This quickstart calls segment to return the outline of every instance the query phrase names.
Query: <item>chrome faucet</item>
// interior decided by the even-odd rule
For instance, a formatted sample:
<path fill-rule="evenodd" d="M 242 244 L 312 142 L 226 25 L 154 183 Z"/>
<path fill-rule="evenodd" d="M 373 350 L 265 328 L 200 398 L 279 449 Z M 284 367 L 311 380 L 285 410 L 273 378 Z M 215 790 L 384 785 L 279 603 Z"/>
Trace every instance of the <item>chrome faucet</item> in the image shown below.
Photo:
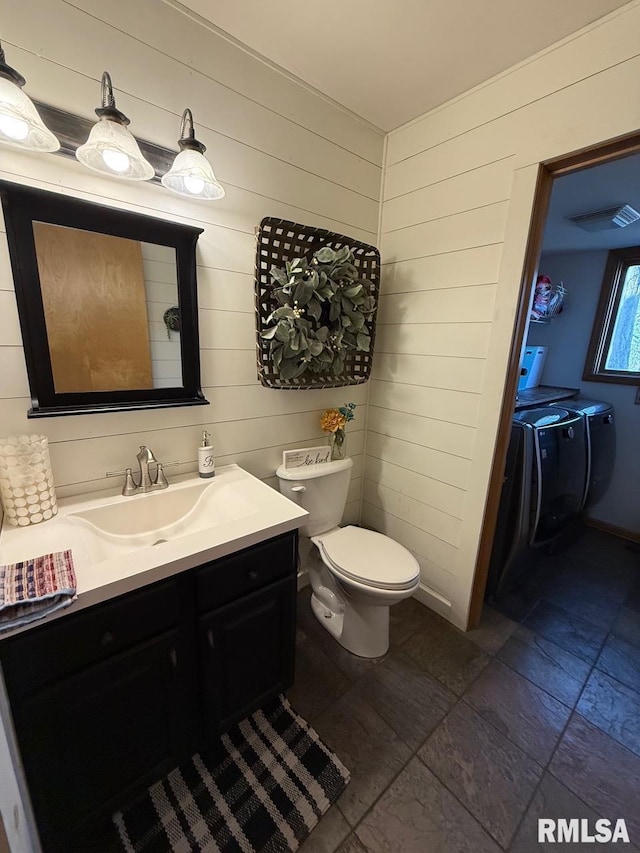
<path fill-rule="evenodd" d="M 140 478 L 137 487 L 139 491 L 145 492 L 151 490 L 152 487 L 156 485 L 156 482 L 151 480 L 149 473 L 149 464 L 159 464 L 152 450 L 146 446 L 142 445 L 139 452 L 136 457 L 139 465 Z"/>
<path fill-rule="evenodd" d="M 123 496 L 130 496 L 140 492 L 144 493 L 155 490 L 165 489 L 169 486 L 163 468 L 168 465 L 178 465 L 178 462 L 160 463 L 156 458 L 152 450 L 143 444 L 136 457 L 139 465 L 139 483 L 134 480 L 132 470 L 129 466 L 125 471 L 107 472 L 106 477 L 125 475 L 125 481 L 122 491 Z M 150 475 L 149 465 L 156 465 L 155 478 Z"/>

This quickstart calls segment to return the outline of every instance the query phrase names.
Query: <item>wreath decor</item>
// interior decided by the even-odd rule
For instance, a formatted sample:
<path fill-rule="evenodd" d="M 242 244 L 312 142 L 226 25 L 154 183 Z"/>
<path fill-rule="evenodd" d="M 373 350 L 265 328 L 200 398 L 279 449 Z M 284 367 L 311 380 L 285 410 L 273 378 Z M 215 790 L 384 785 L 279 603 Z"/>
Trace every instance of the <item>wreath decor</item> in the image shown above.
<path fill-rule="evenodd" d="M 303 256 L 286 262 L 284 268 L 272 266 L 270 273 L 273 284 L 272 298 L 280 305 L 266 318 L 267 328 L 260 334 L 263 339 L 270 341 L 269 353 L 274 369 L 283 381 L 294 379 L 306 373 L 322 373 L 339 376 L 344 372 L 346 355 L 351 352 L 369 352 L 371 348 L 371 336 L 368 324 L 375 313 L 376 306 L 375 289 L 371 281 L 361 277 L 354 263 L 354 253 L 348 245 L 336 250 L 325 245 L 314 253 L 310 262 Z"/>
<path fill-rule="evenodd" d="M 339 233 L 274 217 L 264 217 L 256 231 L 255 290 L 257 374 L 262 385 L 270 389 L 293 390 L 336 388 L 366 382 L 370 376 L 375 338 L 375 325 L 380 277 L 380 253 L 376 247 Z"/>
<path fill-rule="evenodd" d="M 181 328 L 180 315 L 180 311 L 178 306 L 174 306 L 167 309 L 163 314 L 163 318 L 167 331 L 167 337 L 171 340 L 171 331 L 180 332 Z"/>

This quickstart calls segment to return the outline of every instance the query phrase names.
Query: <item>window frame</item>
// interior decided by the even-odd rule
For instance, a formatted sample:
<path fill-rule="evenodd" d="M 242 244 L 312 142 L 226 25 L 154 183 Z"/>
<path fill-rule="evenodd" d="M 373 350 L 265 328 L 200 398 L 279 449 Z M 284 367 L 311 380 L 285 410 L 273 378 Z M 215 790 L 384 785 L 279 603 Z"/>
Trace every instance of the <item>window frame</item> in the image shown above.
<path fill-rule="evenodd" d="M 640 385 L 640 371 L 621 371 L 605 369 L 605 363 L 614 329 L 622 291 L 628 267 L 640 264 L 640 246 L 626 248 L 610 250 L 608 256 L 602 283 L 583 374 L 583 381 L 589 381 L 631 385 Z"/>

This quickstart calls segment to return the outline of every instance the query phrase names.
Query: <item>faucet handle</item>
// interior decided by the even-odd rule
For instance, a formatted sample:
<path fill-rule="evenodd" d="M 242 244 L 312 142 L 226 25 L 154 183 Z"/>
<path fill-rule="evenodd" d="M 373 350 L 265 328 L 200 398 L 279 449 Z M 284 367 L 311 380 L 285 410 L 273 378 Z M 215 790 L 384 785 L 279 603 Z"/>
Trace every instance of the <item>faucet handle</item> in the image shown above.
<path fill-rule="evenodd" d="M 163 468 L 163 463 L 157 462 L 157 472 L 156 479 L 154 483 L 154 487 L 160 489 L 167 488 L 169 484 L 164 473 Z"/>
<path fill-rule="evenodd" d="M 125 476 L 125 482 L 121 493 L 125 496 L 129 496 L 135 494 L 138 488 L 133 478 L 132 473 L 132 469 L 129 467 L 123 471 L 111 472 L 106 472 L 106 477 L 108 478 L 118 476 Z"/>

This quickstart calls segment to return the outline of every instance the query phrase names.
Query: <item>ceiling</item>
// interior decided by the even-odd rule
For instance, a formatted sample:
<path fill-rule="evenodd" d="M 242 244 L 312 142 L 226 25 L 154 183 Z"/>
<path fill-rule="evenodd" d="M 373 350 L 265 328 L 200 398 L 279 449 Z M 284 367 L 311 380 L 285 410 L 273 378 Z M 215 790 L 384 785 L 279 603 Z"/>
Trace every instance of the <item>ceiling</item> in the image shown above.
<path fill-rule="evenodd" d="M 320 3 L 307 0 L 244 0 L 234 3 L 217 0 L 181 0 L 182 4 L 267 59 L 280 66 L 384 131 L 389 131 L 495 75 L 624 4 L 628 0 L 491 0 L 487 3 L 476 0 L 324 0 Z"/>
<path fill-rule="evenodd" d="M 640 220 L 626 227 L 597 232 L 588 232 L 568 221 L 567 217 L 616 206 L 627 203 L 640 212 L 640 153 L 577 172 L 555 179 L 543 239 L 543 252 L 598 250 L 640 245 Z"/>

